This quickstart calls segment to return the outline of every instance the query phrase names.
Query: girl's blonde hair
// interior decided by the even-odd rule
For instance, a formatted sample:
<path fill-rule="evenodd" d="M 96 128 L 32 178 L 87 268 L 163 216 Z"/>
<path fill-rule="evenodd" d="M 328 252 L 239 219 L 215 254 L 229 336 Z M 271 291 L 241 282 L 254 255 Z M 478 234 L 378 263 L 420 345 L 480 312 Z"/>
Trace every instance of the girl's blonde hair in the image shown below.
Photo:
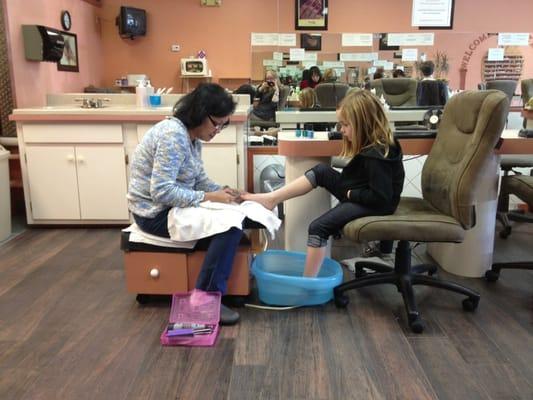
<path fill-rule="evenodd" d="M 370 92 L 366 90 L 351 91 L 347 93 L 340 106 L 339 112 L 342 120 L 351 127 L 352 135 L 352 142 L 343 137 L 343 146 L 340 156 L 345 157 L 352 157 L 356 155 L 363 149 L 369 146 L 379 145 L 383 147 L 385 157 L 388 155 L 389 147 L 394 144 L 393 134 L 383 108 L 378 98 Z"/>
<path fill-rule="evenodd" d="M 316 93 L 313 88 L 306 88 L 301 91 L 299 95 L 300 107 L 303 108 L 312 108 L 316 106 L 318 102 L 317 96 Z"/>
<path fill-rule="evenodd" d="M 266 81 L 266 76 L 270 73 L 275 80 L 278 87 L 281 87 L 281 82 L 279 78 L 278 73 L 276 70 L 272 69 L 266 69 L 265 72 L 265 79 Z"/>
<path fill-rule="evenodd" d="M 337 80 L 337 76 L 336 72 L 333 68 L 329 68 L 327 69 L 326 69 L 323 75 L 323 82 L 327 83 L 330 82 L 334 82 Z"/>

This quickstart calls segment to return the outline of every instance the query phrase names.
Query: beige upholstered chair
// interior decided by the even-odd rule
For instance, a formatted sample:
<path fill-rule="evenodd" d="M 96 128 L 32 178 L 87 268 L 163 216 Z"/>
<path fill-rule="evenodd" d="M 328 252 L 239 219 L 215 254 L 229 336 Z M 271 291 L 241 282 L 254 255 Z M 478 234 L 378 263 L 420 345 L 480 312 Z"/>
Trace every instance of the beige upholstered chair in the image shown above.
<path fill-rule="evenodd" d="M 335 302 L 338 307 L 346 306 L 349 300 L 345 293 L 347 290 L 385 283 L 395 285 L 402 294 L 410 327 L 416 333 L 422 332 L 424 327 L 416 305 L 413 289 L 413 285 L 427 285 L 452 291 L 468 296 L 463 302 L 463 309 L 472 311 L 476 309 L 480 296 L 474 291 L 452 282 L 440 280 L 422 273 L 426 272 L 433 273 L 437 268 L 433 265 L 411 266 L 411 253 L 410 242 L 462 242 L 466 231 L 475 225 L 474 196 L 484 170 L 495 158 L 494 150 L 504 126 L 509 104 L 506 96 L 499 91 L 467 91 L 452 97 L 447 104 L 435 141 L 424 165 L 422 173 L 422 184 L 423 198 L 402 197 L 398 208 L 393 215 L 365 217 L 350 222 L 343 229 L 343 235 L 355 241 L 395 240 L 399 242 L 396 250 L 394 268 L 385 272 L 370 274 L 342 284 L 334 289 Z M 356 264 L 356 271 L 365 267 L 384 272 L 383 266 L 365 262 Z"/>
<path fill-rule="evenodd" d="M 376 94 L 379 98 L 383 94 L 384 98 L 390 106 L 416 106 L 417 80 L 410 78 L 384 78 L 382 79 L 378 79 L 371 82 L 371 88 L 376 89 Z"/>
<path fill-rule="evenodd" d="M 530 210 L 533 210 L 533 176 L 517 175 L 509 175 L 502 178 L 501 191 L 500 197 L 503 193 L 507 195 L 513 194 L 528 204 Z M 486 272 L 485 276 L 488 281 L 494 282 L 499 278 L 500 270 L 503 269 L 509 269 L 513 268 L 533 270 L 533 260 L 526 262 L 516 262 L 496 263 L 492 265 L 492 269 Z"/>
<path fill-rule="evenodd" d="M 486 82 L 486 90 L 499 90 L 505 93 L 508 98 L 510 104 L 516 90 L 517 81 L 513 80 L 493 80 Z"/>
<path fill-rule="evenodd" d="M 317 96 L 318 102 L 322 108 L 336 108 L 341 100 L 344 98 L 349 88 L 348 84 L 342 83 L 321 83 L 314 88 Z"/>

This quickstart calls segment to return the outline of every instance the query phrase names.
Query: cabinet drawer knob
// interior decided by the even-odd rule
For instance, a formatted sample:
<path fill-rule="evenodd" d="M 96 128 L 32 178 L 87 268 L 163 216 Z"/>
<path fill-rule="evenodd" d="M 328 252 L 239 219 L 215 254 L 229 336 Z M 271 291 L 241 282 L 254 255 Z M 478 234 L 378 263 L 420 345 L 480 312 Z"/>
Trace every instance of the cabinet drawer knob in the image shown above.
<path fill-rule="evenodd" d="M 160 274 L 160 271 L 156 268 L 152 268 L 150 271 L 150 277 L 154 279 L 158 278 Z"/>
<path fill-rule="evenodd" d="M 77 159 L 79 163 L 84 163 L 85 161 L 85 160 L 83 156 L 79 155 L 78 157 L 77 155 Z"/>
<path fill-rule="evenodd" d="M 67 157 L 67 161 L 72 162 L 73 162 L 75 158 L 74 157 L 73 155 L 68 155 Z"/>

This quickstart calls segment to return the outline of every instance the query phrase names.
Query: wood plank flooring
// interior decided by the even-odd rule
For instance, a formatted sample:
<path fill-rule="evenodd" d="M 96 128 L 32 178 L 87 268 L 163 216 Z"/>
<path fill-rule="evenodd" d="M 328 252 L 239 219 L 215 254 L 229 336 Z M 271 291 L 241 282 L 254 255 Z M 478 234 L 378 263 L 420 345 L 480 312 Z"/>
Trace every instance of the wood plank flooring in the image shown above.
<path fill-rule="evenodd" d="M 416 288 L 418 303 L 427 328 L 422 335 L 414 335 L 407 329 L 401 297 L 393 287 L 378 287 L 349 292 L 351 301 L 347 309 L 339 310 L 332 304 L 281 312 L 242 308 L 240 325 L 223 328 L 215 348 L 161 347 L 158 338 L 168 319 L 169 305 L 165 300 L 141 306 L 136 303 L 134 294 L 126 293 L 118 229 L 31 229 L 0 246 L 0 399 L 114 399 L 385 399 L 533 399 L 533 271 L 503 271 L 499 282 L 490 284 L 480 279 L 457 278 L 440 270 L 440 276 L 471 286 L 482 293 L 482 300 L 476 313 L 464 313 L 461 308 L 461 297 L 433 288 Z M 508 241 L 497 240 L 497 261 L 533 258 L 533 226 L 517 225 Z M 425 254 L 421 245 L 416 255 L 422 259 Z"/>

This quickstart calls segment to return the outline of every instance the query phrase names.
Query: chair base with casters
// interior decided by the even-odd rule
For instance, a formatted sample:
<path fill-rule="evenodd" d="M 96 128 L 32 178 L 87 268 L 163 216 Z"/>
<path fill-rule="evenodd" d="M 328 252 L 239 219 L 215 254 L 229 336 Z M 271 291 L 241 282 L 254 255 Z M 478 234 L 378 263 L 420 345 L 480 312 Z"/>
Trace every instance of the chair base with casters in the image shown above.
<path fill-rule="evenodd" d="M 502 191 L 508 195 L 512 193 L 527 203 L 530 208 L 533 209 L 533 176 L 515 175 L 511 175 L 502 177 Z M 513 262 L 497 263 L 493 264 L 491 270 L 486 272 L 485 277 L 489 282 L 494 282 L 498 280 L 501 269 L 522 269 L 533 270 L 533 261 L 527 261 L 525 262 Z"/>
<path fill-rule="evenodd" d="M 398 244 L 395 255 L 395 267 L 391 268 L 384 265 L 371 262 L 356 262 L 356 279 L 344 283 L 333 289 L 336 307 L 346 307 L 349 301 L 344 292 L 348 290 L 382 284 L 394 284 L 402 295 L 410 328 L 415 333 L 421 333 L 424 329 L 424 325 L 417 308 L 413 286 L 418 285 L 431 286 L 455 292 L 468 297 L 462 301 L 463 309 L 467 311 L 474 311 L 479 304 L 480 296 L 477 292 L 453 282 L 441 280 L 432 276 L 437 270 L 437 266 L 430 264 L 411 266 L 411 253 L 410 242 L 401 239 Z M 366 275 L 363 268 L 369 268 L 379 272 Z"/>

